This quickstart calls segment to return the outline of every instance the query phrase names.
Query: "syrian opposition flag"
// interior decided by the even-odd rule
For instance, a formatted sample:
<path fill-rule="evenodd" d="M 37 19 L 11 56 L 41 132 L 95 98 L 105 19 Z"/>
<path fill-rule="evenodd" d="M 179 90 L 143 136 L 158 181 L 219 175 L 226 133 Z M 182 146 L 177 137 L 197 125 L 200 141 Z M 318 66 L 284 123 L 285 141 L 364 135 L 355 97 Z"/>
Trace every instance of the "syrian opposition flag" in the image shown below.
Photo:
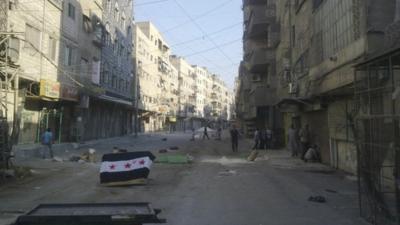
<path fill-rule="evenodd" d="M 102 160 L 100 171 L 100 180 L 101 184 L 109 185 L 113 186 L 118 185 L 122 185 L 141 184 L 145 183 L 148 176 L 150 172 L 150 168 L 155 158 L 155 156 L 150 152 L 126 152 L 128 153 L 123 153 L 107 154 L 103 155 Z"/>

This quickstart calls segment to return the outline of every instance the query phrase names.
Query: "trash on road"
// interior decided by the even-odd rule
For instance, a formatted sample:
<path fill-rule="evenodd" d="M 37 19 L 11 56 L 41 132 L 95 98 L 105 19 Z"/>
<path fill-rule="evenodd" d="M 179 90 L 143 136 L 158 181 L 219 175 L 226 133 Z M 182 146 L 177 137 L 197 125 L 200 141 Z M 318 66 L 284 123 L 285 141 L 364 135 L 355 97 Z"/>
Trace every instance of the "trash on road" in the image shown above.
<path fill-rule="evenodd" d="M 148 151 L 144 151 L 140 152 L 135 152 L 119 153 L 107 154 L 103 155 L 102 160 L 100 171 L 100 183 L 107 186 L 122 186 L 131 185 L 146 184 L 148 175 L 149 175 L 151 166 L 156 157 L 152 153 Z"/>
<path fill-rule="evenodd" d="M 155 162 L 158 163 L 175 164 L 187 164 L 191 161 L 187 155 L 162 155 L 157 158 Z"/>
<path fill-rule="evenodd" d="M 337 193 L 337 191 L 329 189 L 324 190 L 327 192 L 333 193 Z"/>
<path fill-rule="evenodd" d="M 201 162 L 208 163 L 216 163 L 227 166 L 231 165 L 242 164 L 249 164 L 249 163 L 246 159 L 238 158 L 228 158 L 225 156 L 220 157 L 222 158 L 206 158 L 201 160 Z"/>
<path fill-rule="evenodd" d="M 81 158 L 81 157 L 76 155 L 72 155 L 71 157 L 70 155 L 69 161 L 74 162 L 78 162 Z"/>
<path fill-rule="evenodd" d="M 63 162 L 64 160 L 60 157 L 55 156 L 55 157 L 52 158 L 52 161 L 55 162 Z"/>
<path fill-rule="evenodd" d="M 256 159 L 258 155 L 258 151 L 257 150 L 253 150 L 247 158 L 248 161 L 255 161 L 255 159 Z"/>
<path fill-rule="evenodd" d="M 162 153 L 167 153 L 169 151 L 166 149 L 161 149 L 157 152 Z"/>
<path fill-rule="evenodd" d="M 322 196 L 310 196 L 308 200 L 309 201 L 320 203 L 324 203 L 326 202 L 326 198 Z"/>
<path fill-rule="evenodd" d="M 232 176 L 237 175 L 237 172 L 234 170 L 228 170 L 220 172 L 219 171 L 218 176 Z"/>
<path fill-rule="evenodd" d="M 95 154 L 96 150 L 91 148 L 86 152 L 85 152 L 81 155 L 79 160 L 77 161 L 80 162 L 81 162 L 81 161 L 93 163 L 96 162 Z"/>

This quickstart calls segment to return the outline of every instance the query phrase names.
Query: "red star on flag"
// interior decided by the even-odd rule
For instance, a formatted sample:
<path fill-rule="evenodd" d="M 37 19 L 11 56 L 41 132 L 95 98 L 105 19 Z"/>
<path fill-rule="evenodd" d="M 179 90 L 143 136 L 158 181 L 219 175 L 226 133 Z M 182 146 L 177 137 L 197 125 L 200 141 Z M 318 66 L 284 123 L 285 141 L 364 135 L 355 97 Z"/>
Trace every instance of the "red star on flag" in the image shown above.
<path fill-rule="evenodd" d="M 141 160 L 139 161 L 140 165 L 144 165 L 145 163 L 145 161 L 143 160 Z"/>
<path fill-rule="evenodd" d="M 127 169 L 131 168 L 131 164 L 130 163 L 126 163 L 128 164 L 125 164 L 125 168 Z"/>
<path fill-rule="evenodd" d="M 112 170 L 114 170 L 116 166 L 113 164 L 108 167 Z"/>

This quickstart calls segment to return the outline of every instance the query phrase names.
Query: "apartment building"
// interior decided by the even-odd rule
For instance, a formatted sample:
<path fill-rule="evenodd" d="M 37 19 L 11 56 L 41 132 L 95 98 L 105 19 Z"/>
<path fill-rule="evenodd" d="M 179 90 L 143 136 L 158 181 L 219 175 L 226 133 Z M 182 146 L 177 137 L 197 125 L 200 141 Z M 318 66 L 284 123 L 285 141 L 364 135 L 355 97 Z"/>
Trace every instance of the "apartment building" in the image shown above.
<path fill-rule="evenodd" d="M 3 28 L 10 33 L 8 49 L 11 55 L 12 63 L 18 81 L 13 86 L 20 90 L 17 98 L 18 102 L 12 106 L 18 118 L 7 117 L 19 126 L 19 143 L 31 143 L 40 141 L 40 134 L 47 128 L 51 128 L 58 142 L 71 141 L 78 141 L 126 134 L 131 131 L 132 115 L 133 110 L 131 85 L 132 77 L 131 48 L 132 1 L 120 1 L 110 0 L 105 1 L 59 0 L 22 1 L 6 1 L 7 6 L 1 16 L 8 26 Z M 1 73 L 11 75 L 9 70 Z"/>
<path fill-rule="evenodd" d="M 132 62 L 133 6 L 133 0 L 103 0 L 102 4 L 103 10 L 102 19 L 104 26 L 102 43 L 101 60 L 100 87 L 105 90 L 104 94 L 100 95 L 92 105 L 100 106 L 95 111 L 104 118 L 104 122 L 108 121 L 101 133 L 103 137 L 124 135 L 132 131 L 133 105 L 133 100 L 132 85 L 134 72 Z"/>
<path fill-rule="evenodd" d="M 195 114 L 196 108 L 196 98 L 197 94 L 194 90 L 195 80 L 195 75 L 193 67 L 183 58 L 175 55 L 171 55 L 170 60 L 171 64 L 177 69 L 178 73 L 178 90 L 179 94 L 178 103 L 178 121 L 177 128 L 184 131 L 189 130 L 193 128 L 193 119 L 192 119 Z"/>
<path fill-rule="evenodd" d="M 43 0 L 41 1 L 2 1 L 2 11 L 0 15 L 4 23 L 2 23 L 3 40 L 8 41 L 2 47 L 8 54 L 9 61 L 1 61 L 6 63 L 0 67 L 3 78 L 7 77 L 12 83 L 6 84 L 2 88 L 12 87 L 21 91 L 6 94 L 10 90 L 2 90 L 2 102 L 7 102 L 5 108 L 3 104 L 2 114 L 6 117 L 11 125 L 15 120 L 13 131 L 19 131 L 15 141 L 22 143 L 30 143 L 39 142 L 40 132 L 48 127 L 52 127 L 56 129 L 57 141 L 60 135 L 60 128 L 59 124 L 62 119 L 60 116 L 61 107 L 57 100 L 64 97 L 60 95 L 60 88 L 59 77 L 61 76 L 59 68 L 60 44 L 62 37 L 61 29 L 62 25 L 62 1 L 55 1 Z M 51 113 L 49 109 L 54 109 Z M 51 21 L 47 18 L 53 18 Z"/>
<path fill-rule="evenodd" d="M 274 130 L 277 143 L 281 137 L 281 127 L 278 110 L 275 106 L 276 98 L 276 88 L 275 55 L 276 45 L 279 40 L 279 27 L 276 18 L 276 7 L 277 1 L 244 0 L 243 3 L 244 27 L 243 41 L 244 55 L 239 71 L 239 84 L 237 103 L 237 112 L 243 128 L 247 135 L 251 135 L 256 128 L 263 129 L 268 127 Z"/>
<path fill-rule="evenodd" d="M 384 30 L 386 25 L 393 21 L 393 9 L 395 1 L 383 5 L 375 2 L 353 1 L 299 1 L 295 3 L 291 1 L 280 1 L 278 5 L 279 11 L 278 16 L 281 27 L 282 40 L 277 50 L 277 69 L 280 82 L 279 94 L 280 98 L 279 106 L 284 113 L 284 121 L 286 129 L 291 123 L 300 128 L 309 123 L 313 136 L 312 142 L 319 146 L 321 153 L 322 161 L 335 167 L 355 173 L 357 169 L 357 154 L 349 116 L 355 105 L 353 101 L 354 91 L 354 64 L 359 60 L 381 48 L 383 44 Z M 382 12 L 388 13 L 383 16 Z"/>
<path fill-rule="evenodd" d="M 167 127 L 171 130 L 175 130 L 176 116 L 178 105 L 178 71 L 169 63 L 170 51 L 168 45 L 156 27 L 152 23 L 148 22 L 137 22 L 135 26 L 135 33 L 134 37 L 137 44 L 134 49 L 134 56 L 138 71 L 138 86 L 140 93 L 139 108 L 141 112 L 141 131 L 144 132 L 162 130 L 166 129 Z"/>
<path fill-rule="evenodd" d="M 389 43 L 396 43 L 394 36 L 398 35 L 396 19 L 399 14 L 399 5 L 397 0 L 387 1 L 383 4 L 376 1 L 353 1 L 322 0 L 318 1 L 280 1 L 278 5 L 278 19 L 281 26 L 281 40 L 277 52 L 277 69 L 280 82 L 279 94 L 280 100 L 278 105 L 284 113 L 284 121 L 286 129 L 291 123 L 300 128 L 309 123 L 312 135 L 311 142 L 319 147 L 322 161 L 336 168 L 359 175 L 360 198 L 361 214 L 375 224 L 386 224 L 385 217 L 398 218 L 395 204 L 398 191 L 395 187 L 397 177 L 393 173 L 396 163 L 393 159 L 394 139 L 398 138 L 398 123 L 391 119 L 397 114 L 394 95 L 396 88 L 395 77 L 389 78 L 396 74 L 393 69 L 397 63 L 396 54 L 388 54 L 395 51 Z M 387 52 L 374 61 L 374 55 Z"/>

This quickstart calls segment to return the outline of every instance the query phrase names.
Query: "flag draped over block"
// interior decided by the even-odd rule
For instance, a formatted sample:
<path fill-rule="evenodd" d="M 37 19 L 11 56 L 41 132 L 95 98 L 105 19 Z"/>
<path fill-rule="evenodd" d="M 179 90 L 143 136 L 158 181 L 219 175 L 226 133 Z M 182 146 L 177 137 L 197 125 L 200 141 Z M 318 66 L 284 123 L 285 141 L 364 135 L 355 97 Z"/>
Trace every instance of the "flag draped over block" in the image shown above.
<path fill-rule="evenodd" d="M 100 171 L 100 183 L 107 185 L 122 185 L 139 184 L 143 184 L 148 176 L 150 171 L 150 168 L 155 158 L 155 156 L 150 152 L 126 152 L 128 153 L 123 153 L 107 154 L 103 155 L 102 160 Z"/>

